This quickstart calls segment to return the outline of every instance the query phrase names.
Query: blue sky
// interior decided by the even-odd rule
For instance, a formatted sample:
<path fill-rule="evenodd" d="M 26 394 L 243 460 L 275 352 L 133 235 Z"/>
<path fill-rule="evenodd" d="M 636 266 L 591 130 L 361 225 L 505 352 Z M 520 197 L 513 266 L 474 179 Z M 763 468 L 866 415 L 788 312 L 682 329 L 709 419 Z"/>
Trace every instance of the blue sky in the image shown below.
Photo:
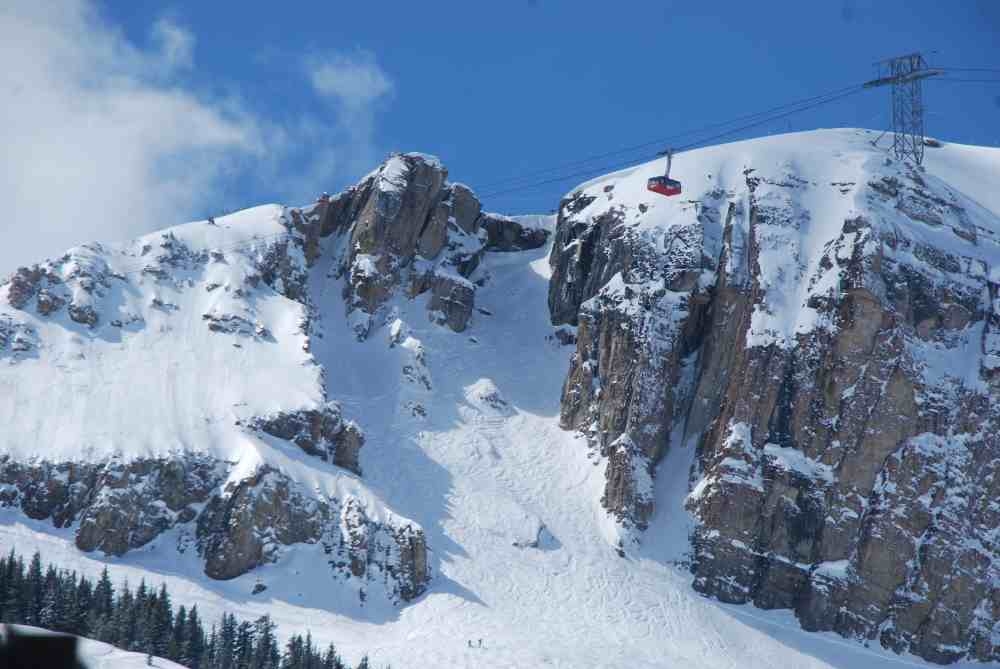
<path fill-rule="evenodd" d="M 874 60 L 914 50 L 930 51 L 932 64 L 1000 69 L 1000 2 L 989 0 L 885 2 L 608 2 L 537 0 L 498 2 L 160 2 L 93 0 L 13 0 L 0 13 L 0 55 L 7 63 L 0 90 L 23 102 L 24 112 L 5 125 L 35 165 L 17 172 L 12 216 L 3 226 L 25 225 L 40 197 L 52 199 L 55 185 L 67 191 L 67 213 L 87 203 L 88 220 L 47 227 L 49 234 L 10 251 L 30 255 L 58 250 L 93 237 L 112 239 L 187 218 L 268 201 L 301 202 L 352 183 L 392 150 L 418 150 L 440 155 L 453 177 L 486 194 L 501 180 L 816 95 L 872 77 Z M 1000 84 L 927 83 L 928 133 L 953 141 L 1000 145 Z M 749 131 L 737 137 L 829 126 L 886 127 L 889 114 L 889 92 L 883 88 Z M 552 210 L 572 180 L 485 200 L 489 209 L 515 213 Z M 1000 78 L 1000 73 L 967 73 L 978 78 Z M 63 171 L 55 180 L 48 171 L 55 164 Z M 0 270 L 12 261 L 0 253 Z"/>

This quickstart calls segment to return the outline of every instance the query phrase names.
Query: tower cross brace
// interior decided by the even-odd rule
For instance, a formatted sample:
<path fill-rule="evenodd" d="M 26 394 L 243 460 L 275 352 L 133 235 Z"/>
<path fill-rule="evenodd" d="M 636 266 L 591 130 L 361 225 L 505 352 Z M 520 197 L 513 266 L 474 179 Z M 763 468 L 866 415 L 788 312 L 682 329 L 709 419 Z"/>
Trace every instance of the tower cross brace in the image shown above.
<path fill-rule="evenodd" d="M 922 98 L 922 81 L 927 78 L 941 74 L 941 70 L 929 69 L 921 53 L 913 53 L 907 55 L 888 59 L 877 63 L 877 78 L 865 83 L 863 87 L 870 88 L 891 86 L 893 146 L 893 154 L 900 162 L 910 158 L 915 165 L 922 164 L 924 152 L 924 108 Z"/>

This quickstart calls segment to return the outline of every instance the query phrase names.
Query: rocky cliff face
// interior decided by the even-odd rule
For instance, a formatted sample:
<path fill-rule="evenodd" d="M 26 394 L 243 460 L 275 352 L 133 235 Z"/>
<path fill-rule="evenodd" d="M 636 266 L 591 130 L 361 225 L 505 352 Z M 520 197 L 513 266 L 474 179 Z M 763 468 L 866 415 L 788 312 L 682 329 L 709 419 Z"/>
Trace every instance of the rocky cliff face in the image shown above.
<path fill-rule="evenodd" d="M 482 212 L 478 198 L 466 185 L 447 182 L 448 171 L 435 159 L 421 154 L 397 154 L 354 187 L 333 198 L 323 197 L 307 216 L 322 236 L 336 234 L 344 239 L 340 270 L 346 277 L 344 293 L 353 327 L 359 339 L 367 338 L 372 329 L 387 322 L 384 307 L 391 296 L 402 292 L 411 297 L 430 292 L 431 298 L 427 304 L 431 319 L 457 332 L 464 331 L 472 315 L 476 285 L 470 280 L 486 251 L 525 250 L 542 246 L 548 239 L 544 230 L 525 230 L 516 220 Z"/>
<path fill-rule="evenodd" d="M 547 236 L 504 217 L 484 213 L 470 188 L 448 182 L 446 169 L 429 155 L 396 155 L 349 190 L 301 209 L 271 206 L 178 227 L 122 246 L 86 245 L 48 262 L 20 269 L 0 285 L 0 384 L 14 401 L 0 409 L 10 427 L 1 435 L 0 504 L 73 531 L 77 548 L 119 556 L 161 540 L 198 552 L 207 575 L 220 580 L 238 577 L 300 545 L 319 545 L 335 579 L 353 580 L 362 591 L 379 583 L 391 601 L 410 600 L 425 590 L 432 573 L 425 534 L 417 524 L 391 511 L 364 482 L 364 414 L 348 414 L 329 392 L 323 360 L 313 355 L 312 340 L 347 323 L 356 338 L 364 340 L 388 320 L 387 302 L 421 297 L 431 321 L 459 333 L 467 327 L 474 311 L 476 271 L 485 252 L 538 248 Z M 405 324 L 395 321 L 389 340 L 412 353 L 400 379 L 430 387 L 419 342 L 407 340 Z M 42 431 L 22 407 L 35 405 L 48 419 Z M 332 296 L 321 289 L 331 279 L 343 288 Z"/>
<path fill-rule="evenodd" d="M 828 166 L 809 164 L 792 149 L 777 157 L 747 155 L 738 169 L 711 155 L 687 172 L 686 194 L 670 202 L 641 190 L 646 173 L 620 173 L 584 186 L 562 204 L 551 258 L 550 310 L 553 323 L 576 326 L 576 349 L 563 390 L 562 426 L 586 432 L 605 460 L 606 482 L 602 503 L 623 527 L 621 547 L 626 551 L 655 512 L 652 479 L 666 448 L 697 447 L 687 507 L 696 518 L 691 562 L 695 588 L 720 600 L 794 610 L 805 628 L 862 637 L 942 663 L 965 657 L 1000 660 L 996 479 L 1000 401 L 997 348 L 1000 219 L 925 171 L 887 163 L 858 144 L 851 153 L 834 153 Z"/>

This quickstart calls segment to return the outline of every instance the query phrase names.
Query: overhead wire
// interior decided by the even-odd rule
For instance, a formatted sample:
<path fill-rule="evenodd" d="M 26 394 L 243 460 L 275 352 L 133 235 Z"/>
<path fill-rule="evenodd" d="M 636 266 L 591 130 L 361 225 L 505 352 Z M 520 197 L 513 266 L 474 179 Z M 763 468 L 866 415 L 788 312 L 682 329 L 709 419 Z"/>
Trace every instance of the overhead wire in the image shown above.
<path fill-rule="evenodd" d="M 929 69 L 948 71 L 977 72 L 983 72 L 1000 73 L 1000 68 L 971 68 L 949 67 L 934 67 Z"/>
<path fill-rule="evenodd" d="M 590 164 L 611 157 L 633 154 L 654 145 L 661 146 L 669 141 L 703 133 L 747 120 L 752 122 L 714 134 L 674 148 L 673 151 L 683 151 L 705 145 L 710 142 L 823 105 L 830 103 L 860 92 L 864 88 L 863 84 L 854 84 L 823 94 L 791 102 L 766 110 L 682 132 L 669 136 L 582 158 L 578 160 L 495 181 L 484 185 L 482 197 L 496 197 L 525 190 L 533 189 L 571 179 L 592 176 L 626 167 L 653 159 L 662 153 L 651 155 L 644 153 L 611 163 L 596 165 Z M 946 81 L 960 83 L 1000 83 L 1000 79 L 964 78 L 945 76 L 930 79 L 934 81 Z M 963 68 L 949 67 L 933 68 L 947 72 L 1000 72 L 999 68 Z M 566 173 L 565 169 L 582 168 Z M 509 183 L 509 187 L 495 188 Z"/>
<path fill-rule="evenodd" d="M 1000 78 L 988 79 L 971 79 L 963 78 L 942 77 L 938 78 L 932 78 L 928 81 L 945 82 L 968 83 L 1000 83 Z"/>
<path fill-rule="evenodd" d="M 611 163 L 596 165 L 564 174 L 559 173 L 564 170 L 583 166 L 603 159 L 637 152 L 652 146 L 662 146 L 665 142 L 706 132 L 744 121 L 751 121 L 673 148 L 677 152 L 686 151 L 703 146 L 717 140 L 852 96 L 864 90 L 864 84 L 854 84 L 822 94 L 786 103 L 764 110 L 611 151 L 600 153 L 571 162 L 492 182 L 487 188 L 514 182 L 511 187 L 482 193 L 481 197 L 497 197 L 577 178 L 592 177 L 643 163 L 661 156 L 663 152 L 647 153 Z M 284 237 L 291 239 L 290 230 L 272 234 L 259 236 L 211 248 L 215 252 L 240 250 Z M 933 78 L 929 80 L 962 83 L 1000 83 L 1000 78 L 992 79 L 960 78 L 945 76 Z M 142 273 L 151 266 L 147 263 L 121 266 L 113 270 L 116 274 L 123 275 Z M 1000 69 L 984 68 L 936 67 L 945 72 L 981 72 L 1000 73 Z M 553 173 L 557 175 L 544 179 L 520 183 L 532 178 Z"/>
<path fill-rule="evenodd" d="M 790 116 L 794 114 L 842 99 L 861 92 L 865 89 L 859 84 L 840 94 L 833 97 L 774 116 L 717 134 L 677 148 L 676 151 L 683 151 L 705 145 L 710 142 L 754 127 Z"/>
<path fill-rule="evenodd" d="M 975 68 L 966 68 L 958 67 L 945 66 L 929 68 L 946 74 L 942 77 L 931 77 L 927 81 L 941 81 L 971 83 L 1000 83 L 1000 78 L 967 78 L 974 75 L 956 77 L 947 75 L 952 72 L 963 73 L 987 73 L 1000 74 L 1000 68 L 989 68 L 985 67 Z"/>
<path fill-rule="evenodd" d="M 772 108 L 737 117 L 652 140 L 647 141 L 619 149 L 598 154 L 567 163 L 552 166 L 524 174 L 500 179 L 479 187 L 487 189 L 502 185 L 514 181 L 520 181 L 579 166 L 602 159 L 633 152 L 652 146 L 661 146 L 666 142 L 688 136 L 695 135 L 736 123 L 779 112 L 788 108 L 810 103 L 821 100 L 827 97 L 858 88 L 861 84 L 855 84 L 822 94 L 809 97 L 785 103 Z"/>
<path fill-rule="evenodd" d="M 864 91 L 862 83 L 850 86 L 802 101 L 787 104 L 775 109 L 786 109 L 778 113 L 761 112 L 703 128 L 701 131 L 711 128 L 725 126 L 742 119 L 754 118 L 766 114 L 763 118 L 714 134 L 699 139 L 690 143 L 675 147 L 675 151 L 686 151 L 725 137 L 839 100 Z M 535 188 L 579 177 L 592 176 L 635 165 L 655 159 L 660 153 L 654 153 L 589 168 L 528 183 L 515 185 L 508 188 L 482 193 L 482 197 L 493 197 Z M 662 144 L 662 140 L 641 145 Z M 692 131 L 684 134 L 689 135 L 699 131 Z"/>

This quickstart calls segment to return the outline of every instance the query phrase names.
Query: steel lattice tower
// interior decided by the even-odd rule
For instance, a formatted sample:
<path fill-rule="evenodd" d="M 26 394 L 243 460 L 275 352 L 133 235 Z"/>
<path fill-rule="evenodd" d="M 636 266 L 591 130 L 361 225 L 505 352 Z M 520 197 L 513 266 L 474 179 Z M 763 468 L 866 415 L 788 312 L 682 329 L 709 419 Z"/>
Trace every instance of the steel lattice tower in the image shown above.
<path fill-rule="evenodd" d="M 940 70 L 928 69 L 926 62 L 920 52 L 893 58 L 876 63 L 878 74 L 877 78 L 864 84 L 865 88 L 871 88 L 892 85 L 892 114 L 893 154 L 899 160 L 903 161 L 909 158 L 917 165 L 922 164 L 924 152 L 924 109 L 922 99 L 922 79 L 941 74 Z"/>

